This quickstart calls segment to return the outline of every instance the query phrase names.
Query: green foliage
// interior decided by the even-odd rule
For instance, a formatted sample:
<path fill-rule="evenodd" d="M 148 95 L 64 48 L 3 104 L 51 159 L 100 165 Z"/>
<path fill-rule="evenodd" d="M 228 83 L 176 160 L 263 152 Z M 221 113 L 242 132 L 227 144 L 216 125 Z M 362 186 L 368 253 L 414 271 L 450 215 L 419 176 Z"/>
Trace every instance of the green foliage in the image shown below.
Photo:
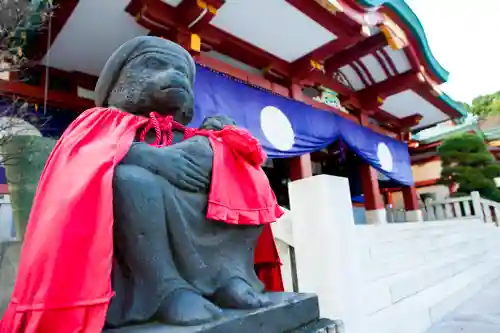
<path fill-rule="evenodd" d="M 442 168 L 440 184 L 448 185 L 457 183 L 459 186 L 456 196 L 468 195 L 474 191 L 478 191 L 483 197 L 500 202 L 500 191 L 496 186 L 494 178 L 500 177 L 500 166 L 489 152 L 488 147 L 480 136 L 474 134 L 466 133 L 446 139 L 438 148 L 438 153 L 442 163 Z"/>
<path fill-rule="evenodd" d="M 500 91 L 494 93 L 486 95 L 482 95 L 477 97 L 473 100 L 470 108 L 470 112 L 480 117 L 486 117 L 492 115 L 500 115 Z"/>
<path fill-rule="evenodd" d="M 467 103 L 458 101 L 457 103 L 463 107 L 467 112 L 471 112 L 471 106 Z"/>

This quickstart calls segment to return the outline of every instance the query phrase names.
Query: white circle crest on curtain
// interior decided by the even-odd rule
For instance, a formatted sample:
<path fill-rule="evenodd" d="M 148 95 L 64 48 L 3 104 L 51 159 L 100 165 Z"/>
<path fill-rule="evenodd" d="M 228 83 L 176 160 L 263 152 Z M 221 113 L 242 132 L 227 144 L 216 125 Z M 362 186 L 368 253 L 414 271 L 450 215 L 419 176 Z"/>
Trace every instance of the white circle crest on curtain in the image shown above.
<path fill-rule="evenodd" d="M 393 160 L 391 152 L 389 148 L 385 143 L 382 142 L 378 144 L 377 149 L 377 156 L 380 163 L 382 169 L 386 171 L 391 172 L 393 168 Z"/>
<path fill-rule="evenodd" d="M 261 111 L 260 116 L 261 128 L 267 140 L 278 150 L 285 151 L 291 150 L 295 142 L 295 136 L 292 125 L 286 115 L 279 109 L 273 106 L 266 106 Z"/>

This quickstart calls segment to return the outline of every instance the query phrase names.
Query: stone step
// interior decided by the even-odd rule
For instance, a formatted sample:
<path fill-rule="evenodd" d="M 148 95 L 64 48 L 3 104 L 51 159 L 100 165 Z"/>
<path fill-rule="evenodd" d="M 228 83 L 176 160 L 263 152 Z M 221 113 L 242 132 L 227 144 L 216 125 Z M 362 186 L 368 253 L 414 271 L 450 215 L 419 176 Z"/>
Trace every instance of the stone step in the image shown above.
<path fill-rule="evenodd" d="M 475 284 L 483 285 L 487 282 L 500 275 L 500 256 L 498 256 L 460 273 L 411 297 L 402 300 L 389 307 L 372 314 L 369 319 L 363 322 L 364 329 L 363 332 L 384 333 L 412 333 L 422 332 L 445 313 L 449 311 L 460 304 L 464 299 L 463 295 L 470 296 L 469 290 L 477 291 Z M 420 308 L 420 312 L 415 310 Z M 409 329 L 411 325 L 414 329 Z"/>
<path fill-rule="evenodd" d="M 317 296 L 309 294 L 279 293 L 272 293 L 268 295 L 272 300 L 274 304 L 268 307 L 256 310 L 226 310 L 224 317 L 217 321 L 202 325 L 186 327 L 166 325 L 156 323 L 115 329 L 104 330 L 103 333 L 251 333 L 282 333 L 286 332 L 315 333 L 325 332 L 332 333 L 339 333 L 334 330 L 327 331 L 327 325 L 322 327 L 320 323 L 324 323 L 324 321 L 318 321 L 319 317 L 319 309 Z M 307 325 L 311 324 L 318 323 L 319 327 L 312 325 L 312 329 L 308 330 Z"/>

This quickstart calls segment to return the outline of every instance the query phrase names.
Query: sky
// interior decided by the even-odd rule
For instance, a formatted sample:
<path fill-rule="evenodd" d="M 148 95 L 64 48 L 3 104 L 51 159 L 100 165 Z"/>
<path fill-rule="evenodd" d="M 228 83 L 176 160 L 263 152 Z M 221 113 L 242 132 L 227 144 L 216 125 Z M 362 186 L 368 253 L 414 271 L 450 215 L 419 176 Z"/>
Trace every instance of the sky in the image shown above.
<path fill-rule="evenodd" d="M 456 100 L 470 103 L 475 96 L 500 91 L 500 0 L 407 0 L 407 2 L 419 18 L 424 27 L 431 49 L 435 57 L 450 74 L 449 81 L 441 86 L 442 90 Z"/>

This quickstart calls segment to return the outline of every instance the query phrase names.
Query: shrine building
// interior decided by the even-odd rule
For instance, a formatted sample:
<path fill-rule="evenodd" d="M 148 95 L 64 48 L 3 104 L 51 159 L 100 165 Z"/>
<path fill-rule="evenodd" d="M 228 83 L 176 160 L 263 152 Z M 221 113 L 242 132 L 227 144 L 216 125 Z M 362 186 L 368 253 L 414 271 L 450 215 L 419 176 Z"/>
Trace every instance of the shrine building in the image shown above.
<path fill-rule="evenodd" d="M 387 188 L 401 188 L 407 221 L 417 221 L 422 219 L 408 147 L 413 134 L 440 123 L 464 117 L 466 112 L 438 87 L 448 79 L 448 73 L 432 54 L 422 25 L 404 0 L 105 0 L 58 0 L 54 16 L 44 30 L 27 34 L 26 55 L 41 64 L 21 72 L 11 72 L 0 80 L 3 107 L 9 104 L 13 96 L 29 102 L 29 108 L 36 117 L 47 120 L 41 131 L 43 135 L 57 137 L 80 112 L 93 106 L 93 92 L 99 73 L 114 50 L 131 38 L 143 35 L 159 36 L 179 43 L 193 55 L 197 64 L 195 117 L 190 125 L 197 127 L 205 116 L 217 114 L 229 115 L 260 140 L 269 157 L 265 169 L 281 205 L 288 207 L 288 182 L 318 174 L 330 174 L 349 178 L 351 193 L 357 223 L 386 223 Z"/>

